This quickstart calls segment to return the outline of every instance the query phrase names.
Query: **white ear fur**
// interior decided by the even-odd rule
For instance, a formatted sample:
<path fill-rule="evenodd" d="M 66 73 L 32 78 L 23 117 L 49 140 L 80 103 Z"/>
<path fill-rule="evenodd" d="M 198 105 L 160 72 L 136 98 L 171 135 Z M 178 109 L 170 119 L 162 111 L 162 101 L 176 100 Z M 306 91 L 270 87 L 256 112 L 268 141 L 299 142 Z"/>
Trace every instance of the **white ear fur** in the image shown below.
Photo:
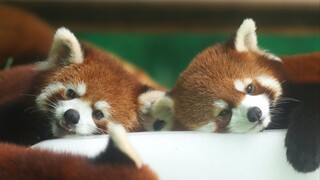
<path fill-rule="evenodd" d="M 129 143 L 129 140 L 127 136 L 127 133 L 124 127 L 120 124 L 116 124 L 112 122 L 109 121 L 108 124 L 108 130 L 109 134 L 112 138 L 115 144 L 119 149 L 120 150 L 133 160 L 138 168 L 141 168 L 142 166 L 142 160 L 133 148 Z"/>
<path fill-rule="evenodd" d="M 269 59 L 282 62 L 281 61 L 281 59 L 275 55 L 271 54 L 264 50 L 261 50 L 258 46 L 256 31 L 256 27 L 255 23 L 252 19 L 248 18 L 249 19 L 245 19 L 238 29 L 236 33 L 236 36 L 234 41 L 235 49 L 239 52 L 243 52 L 250 51 L 258 53 L 265 56 Z"/>
<path fill-rule="evenodd" d="M 236 33 L 235 42 L 235 49 L 240 52 L 246 51 L 250 51 L 250 50 L 254 51 L 258 50 L 257 42 L 257 38 L 255 30 L 256 30 L 255 22 L 251 19 L 245 19 L 238 29 Z"/>
<path fill-rule="evenodd" d="M 67 29 L 63 27 L 61 27 L 56 31 L 49 55 L 46 61 L 39 64 L 38 69 L 43 70 L 47 70 L 53 67 L 58 66 L 63 66 L 75 63 L 79 64 L 83 62 L 83 55 L 79 41 L 77 39 L 72 32 L 71 32 Z"/>

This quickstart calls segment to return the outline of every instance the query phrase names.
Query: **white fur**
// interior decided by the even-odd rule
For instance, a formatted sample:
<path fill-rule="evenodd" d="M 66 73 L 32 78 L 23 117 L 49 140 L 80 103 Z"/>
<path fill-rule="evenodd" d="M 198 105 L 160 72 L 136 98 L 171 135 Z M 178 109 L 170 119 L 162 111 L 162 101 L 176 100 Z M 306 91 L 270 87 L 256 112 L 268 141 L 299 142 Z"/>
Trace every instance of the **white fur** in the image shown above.
<path fill-rule="evenodd" d="M 45 105 L 47 104 L 46 100 L 52 95 L 56 92 L 62 89 L 65 89 L 65 87 L 62 83 L 58 82 L 56 82 L 51 84 L 50 84 L 43 89 L 40 94 L 41 95 L 38 95 L 35 101 L 36 101 L 37 107 L 41 110 L 46 111 L 47 109 L 47 107 Z"/>
<path fill-rule="evenodd" d="M 83 82 L 81 82 L 77 84 L 67 84 L 64 86 L 68 89 L 71 89 L 76 92 L 79 97 L 80 95 L 80 97 L 84 95 L 86 91 L 86 84 Z"/>
<path fill-rule="evenodd" d="M 252 19 L 245 19 L 237 31 L 235 41 L 235 47 L 237 51 L 242 52 L 251 50 L 255 50 L 254 51 L 258 49 L 257 42 L 257 37 L 255 32 L 256 28 L 255 23 Z"/>
<path fill-rule="evenodd" d="M 270 53 L 265 50 L 261 50 L 257 53 L 261 53 L 259 54 L 266 56 L 268 59 L 280 62 L 282 62 L 281 58 L 271 53 Z"/>
<path fill-rule="evenodd" d="M 248 78 L 244 79 L 243 81 L 239 79 L 235 80 L 234 83 L 235 89 L 239 91 L 240 92 L 246 93 L 245 90 L 245 89 L 248 85 L 252 83 L 252 79 Z"/>
<path fill-rule="evenodd" d="M 202 126 L 199 128 L 195 129 L 195 131 L 206 132 L 210 133 L 215 132 L 215 131 L 217 128 L 216 124 L 214 122 L 210 122 L 206 124 L 207 125 Z"/>
<path fill-rule="evenodd" d="M 148 113 L 150 110 L 152 103 L 153 103 L 157 100 L 165 96 L 165 92 L 157 90 L 152 90 L 144 93 L 139 96 L 140 112 L 142 112 L 144 114 Z"/>
<path fill-rule="evenodd" d="M 245 19 L 238 29 L 236 33 L 235 42 L 234 41 L 235 48 L 237 51 L 242 52 L 250 51 L 255 52 L 267 57 L 267 58 L 271 60 L 280 61 L 281 63 L 281 59 L 275 55 L 271 54 L 264 50 L 261 50 L 258 46 L 256 31 L 256 26 L 254 21 L 253 20 L 249 18 L 250 19 Z"/>
<path fill-rule="evenodd" d="M 217 107 L 222 109 L 226 109 L 228 107 L 228 103 L 221 99 L 217 99 L 219 100 L 214 101 L 213 105 Z"/>
<path fill-rule="evenodd" d="M 94 106 L 95 110 L 99 110 L 103 112 L 104 116 L 104 118 L 106 118 L 110 117 L 111 113 L 110 115 L 110 110 L 111 106 L 108 102 L 104 101 L 99 101 L 95 103 Z"/>
<path fill-rule="evenodd" d="M 266 76 L 260 76 L 255 79 L 261 84 L 259 85 L 261 85 L 265 87 L 273 89 L 275 93 L 276 99 L 280 96 L 282 95 L 282 90 L 280 82 L 274 78 Z"/>
<path fill-rule="evenodd" d="M 63 84 L 60 82 L 54 82 L 45 87 L 41 92 L 36 99 L 36 103 L 38 107 L 39 108 L 44 111 L 48 110 L 47 109 L 47 107 L 45 105 L 47 104 L 46 100 L 52 95 L 58 91 L 61 90 L 65 90 L 70 89 L 74 90 L 77 94 L 77 95 L 82 96 L 84 95 L 86 91 L 86 87 L 85 83 L 81 82 L 78 84 Z"/>
<path fill-rule="evenodd" d="M 234 85 L 236 90 L 240 92 L 245 92 L 245 86 L 246 88 L 245 84 L 240 80 L 238 79 L 234 81 Z"/>
<path fill-rule="evenodd" d="M 54 113 L 55 117 L 54 119 L 60 123 L 65 124 L 64 119 L 64 114 L 67 110 L 72 109 L 78 111 L 80 115 L 80 119 L 78 123 L 73 125 L 65 125 L 73 132 L 80 135 L 89 135 L 94 133 L 97 132 L 97 127 L 93 120 L 92 115 L 93 111 L 89 102 L 86 102 L 80 99 L 71 99 L 73 100 L 60 101 L 57 105 Z M 53 131 L 54 135 L 58 135 L 57 132 Z"/>
<path fill-rule="evenodd" d="M 135 163 L 138 168 L 141 168 L 142 166 L 142 162 L 140 157 L 129 143 L 129 138 L 128 140 L 127 134 L 125 129 L 122 125 L 109 122 L 108 125 L 108 129 L 109 133 L 113 140 L 116 146 L 117 147 L 124 153 L 130 157 Z"/>
<path fill-rule="evenodd" d="M 77 98 L 70 100 L 66 100 L 62 99 L 57 102 L 55 102 L 54 107 L 54 117 L 50 117 L 56 122 L 52 122 L 52 130 L 54 135 L 60 137 L 66 134 L 61 134 L 61 128 L 55 124 L 62 124 L 71 132 L 81 135 L 89 135 L 97 132 L 97 127 L 93 120 L 92 115 L 93 110 L 92 110 L 90 102 L 83 101 L 81 98 Z M 43 111 L 47 112 L 49 109 L 46 107 L 48 98 L 58 91 L 63 90 L 65 94 L 68 89 L 74 90 L 80 97 L 84 95 L 86 91 L 86 85 L 82 82 L 75 84 L 64 84 L 60 82 L 56 82 L 51 84 L 50 84 L 43 89 L 40 94 L 36 99 L 36 103 L 38 108 Z M 78 111 L 80 115 L 80 119 L 78 123 L 74 125 L 67 125 L 64 120 L 64 114 L 68 109 L 73 109 Z M 106 119 L 110 114 L 108 110 L 110 106 L 107 102 L 103 101 L 98 101 L 100 102 L 95 103 L 95 108 L 101 110 L 104 114 Z"/>
<path fill-rule="evenodd" d="M 64 65 L 75 63 L 79 64 L 83 62 L 83 55 L 80 44 L 74 34 L 67 29 L 63 27 L 61 27 L 56 31 L 51 49 L 49 53 L 49 55 L 46 61 L 39 63 L 37 69 L 42 70 L 48 70 L 58 65 L 58 61 L 60 61 L 59 65 L 60 64 L 66 64 Z M 64 48 L 68 48 L 67 52 L 69 52 L 69 54 L 65 55 L 65 53 L 62 57 L 62 53 L 66 52 Z"/>
<path fill-rule="evenodd" d="M 239 106 L 232 109 L 232 117 L 230 122 L 228 126 L 230 132 L 240 133 L 251 132 L 256 132 L 260 131 L 266 127 L 270 122 L 270 118 L 269 101 L 268 97 L 264 94 L 260 94 L 262 95 L 251 96 L 253 95 L 246 95 L 244 99 L 241 102 Z M 248 109 L 253 107 L 257 107 L 261 109 L 262 113 L 262 117 L 261 117 L 263 120 L 262 125 L 258 125 L 257 122 L 252 123 L 248 120 L 247 115 Z"/>
<path fill-rule="evenodd" d="M 147 130 L 151 131 L 155 130 L 153 128 L 153 124 L 154 124 L 156 120 L 161 120 L 165 121 L 166 125 L 159 131 L 165 131 L 172 130 L 172 129 L 174 125 L 174 103 L 171 97 L 167 96 L 163 96 L 163 97 L 159 99 L 152 104 L 150 116 L 149 118 L 145 120 L 144 125 Z"/>

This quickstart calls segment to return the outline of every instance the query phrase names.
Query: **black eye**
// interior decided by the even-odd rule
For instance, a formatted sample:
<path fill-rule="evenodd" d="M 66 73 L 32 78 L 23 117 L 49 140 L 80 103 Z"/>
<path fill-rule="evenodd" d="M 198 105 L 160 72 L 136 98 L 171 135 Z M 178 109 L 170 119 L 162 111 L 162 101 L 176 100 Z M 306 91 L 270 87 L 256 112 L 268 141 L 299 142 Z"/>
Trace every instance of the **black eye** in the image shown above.
<path fill-rule="evenodd" d="M 104 116 L 104 114 L 99 110 L 97 110 L 93 112 L 93 116 L 98 120 L 102 119 Z"/>
<path fill-rule="evenodd" d="M 68 98 L 72 99 L 76 98 L 77 95 L 76 92 L 71 89 L 68 89 L 66 94 Z"/>
<path fill-rule="evenodd" d="M 249 84 L 246 88 L 245 90 L 247 94 L 253 94 L 255 92 L 255 88 L 253 84 Z"/>
<path fill-rule="evenodd" d="M 232 111 L 228 109 L 224 109 L 226 110 L 222 110 L 219 114 L 219 116 L 223 117 L 224 118 L 230 116 L 232 113 Z"/>

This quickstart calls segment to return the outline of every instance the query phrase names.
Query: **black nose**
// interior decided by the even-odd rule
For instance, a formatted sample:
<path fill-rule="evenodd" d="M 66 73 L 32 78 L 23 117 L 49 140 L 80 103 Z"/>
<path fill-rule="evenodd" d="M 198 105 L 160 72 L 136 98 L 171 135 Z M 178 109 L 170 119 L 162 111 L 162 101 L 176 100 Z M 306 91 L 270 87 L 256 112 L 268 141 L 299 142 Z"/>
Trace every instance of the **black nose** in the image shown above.
<path fill-rule="evenodd" d="M 261 116 L 262 116 L 262 112 L 260 108 L 256 107 L 252 107 L 251 109 L 250 107 L 247 113 L 248 120 L 251 122 L 255 122 L 259 120 L 260 120 Z"/>
<path fill-rule="evenodd" d="M 78 113 L 79 112 L 73 109 L 71 109 L 67 110 L 64 114 L 64 118 L 66 123 L 69 124 L 76 124 L 78 123 L 80 118 L 80 114 Z"/>

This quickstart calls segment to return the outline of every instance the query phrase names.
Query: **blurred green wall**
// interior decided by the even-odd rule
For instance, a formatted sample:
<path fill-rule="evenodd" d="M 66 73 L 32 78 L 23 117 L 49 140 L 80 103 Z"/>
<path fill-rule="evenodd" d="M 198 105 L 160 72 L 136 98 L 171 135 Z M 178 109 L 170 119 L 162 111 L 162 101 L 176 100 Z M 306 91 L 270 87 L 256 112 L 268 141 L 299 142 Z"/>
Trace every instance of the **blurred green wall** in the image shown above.
<path fill-rule="evenodd" d="M 107 50 L 147 71 L 156 81 L 165 86 L 171 88 L 179 75 L 187 66 L 194 56 L 201 51 L 214 43 L 221 42 L 228 39 L 229 35 L 225 34 L 212 34 L 180 33 L 154 33 L 150 34 L 142 33 L 115 33 L 79 32 L 75 34 L 81 39 L 92 43 L 102 48 Z M 260 47 L 267 49 L 271 52 L 278 55 L 288 55 L 318 51 L 320 51 L 320 35 L 316 34 L 300 35 L 263 34 L 259 34 L 259 43 Z"/>

